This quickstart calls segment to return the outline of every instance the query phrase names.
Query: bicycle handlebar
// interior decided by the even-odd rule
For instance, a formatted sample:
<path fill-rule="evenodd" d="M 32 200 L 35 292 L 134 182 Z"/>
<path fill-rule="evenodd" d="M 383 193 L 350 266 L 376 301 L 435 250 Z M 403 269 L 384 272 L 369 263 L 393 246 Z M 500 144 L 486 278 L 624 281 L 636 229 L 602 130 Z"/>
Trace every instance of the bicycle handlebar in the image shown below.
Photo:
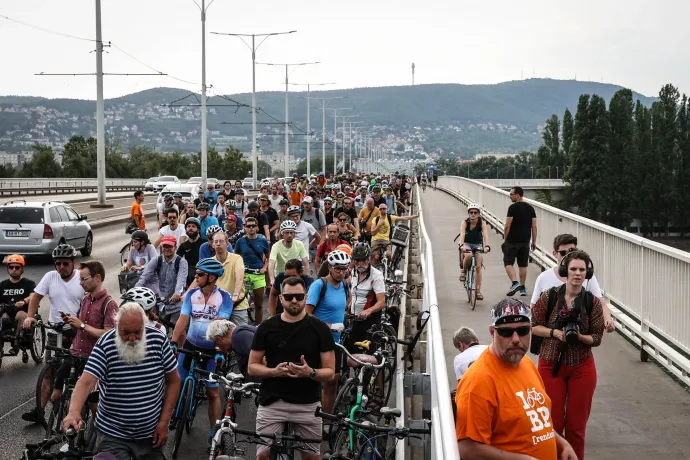
<path fill-rule="evenodd" d="M 209 377 L 209 381 L 217 381 L 227 387 L 233 387 L 235 390 L 244 392 L 249 391 L 256 392 L 260 388 L 261 384 L 256 382 L 244 382 L 244 376 L 240 374 L 230 373 L 226 376 L 210 372 L 204 369 L 196 368 L 196 371 L 201 374 Z M 237 386 L 241 384 L 238 388 Z"/>
<path fill-rule="evenodd" d="M 215 355 L 211 355 L 205 354 L 195 350 L 191 350 L 182 348 L 178 348 L 178 352 L 184 354 L 192 356 L 198 358 L 202 358 L 206 359 L 215 360 Z"/>
<path fill-rule="evenodd" d="M 381 363 L 377 364 L 367 363 L 360 361 L 356 358 L 348 351 L 346 347 L 345 347 L 339 343 L 335 343 L 336 346 L 340 347 L 347 356 L 357 363 L 365 367 L 367 367 L 379 369 L 383 367 L 386 363 L 386 361 L 382 359 Z"/>
<path fill-rule="evenodd" d="M 412 434 L 431 434 L 431 421 L 427 421 L 429 427 L 425 428 L 413 428 L 405 427 L 399 428 L 396 426 L 378 426 L 372 422 L 358 423 L 348 418 L 326 413 L 322 411 L 320 406 L 315 409 L 315 416 L 341 424 L 361 429 L 366 431 L 380 433 L 388 433 L 397 436 L 401 436 L 403 437 Z"/>

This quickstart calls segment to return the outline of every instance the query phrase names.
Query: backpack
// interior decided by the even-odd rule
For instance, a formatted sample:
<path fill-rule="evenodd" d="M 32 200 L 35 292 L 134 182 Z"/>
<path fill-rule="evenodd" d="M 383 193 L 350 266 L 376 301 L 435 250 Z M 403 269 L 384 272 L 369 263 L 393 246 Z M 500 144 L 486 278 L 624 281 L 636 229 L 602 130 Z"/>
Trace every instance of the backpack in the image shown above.
<path fill-rule="evenodd" d="M 327 284 L 326 277 L 321 277 L 320 280 L 322 283 L 322 287 L 320 291 L 319 298 L 313 309 L 312 314 L 316 311 L 319 305 L 321 304 L 325 297 L 327 289 L 326 282 Z M 348 282 L 342 281 L 344 287 L 345 293 L 345 298 L 346 302 L 350 295 L 350 286 Z"/>
<path fill-rule="evenodd" d="M 160 272 L 162 267 L 163 259 L 164 256 L 160 255 L 158 256 L 157 265 L 155 271 L 158 277 L 160 277 Z M 174 262 L 174 272 L 177 277 L 177 273 L 178 275 L 181 260 L 182 258 L 178 255 L 176 253 L 176 258 Z"/>
<path fill-rule="evenodd" d="M 108 304 L 113 301 L 113 298 L 109 295 L 108 294 L 102 306 L 101 317 L 101 324 L 100 329 L 104 329 L 105 318 L 105 314 L 107 309 Z M 81 305 L 86 298 L 88 297 L 88 294 L 85 294 L 82 298 L 80 302 L 80 308 L 81 310 Z"/>
<path fill-rule="evenodd" d="M 390 215 L 387 215 L 387 217 L 389 225 L 389 240 L 393 239 L 392 238 L 394 224 L 392 223 L 392 219 Z M 375 218 L 375 225 L 378 225 L 380 215 Z"/>
<path fill-rule="evenodd" d="M 547 322 L 558 302 L 558 295 L 560 291 L 566 285 L 562 285 L 557 287 L 553 287 L 549 289 L 548 297 L 547 310 L 545 318 Z M 531 354 L 539 355 L 540 353 L 544 338 L 539 336 L 532 335 L 531 339 L 530 350 Z M 591 316 L 594 303 L 594 296 L 590 291 L 585 291 L 584 295 L 585 299 L 585 306 L 588 316 Z"/>

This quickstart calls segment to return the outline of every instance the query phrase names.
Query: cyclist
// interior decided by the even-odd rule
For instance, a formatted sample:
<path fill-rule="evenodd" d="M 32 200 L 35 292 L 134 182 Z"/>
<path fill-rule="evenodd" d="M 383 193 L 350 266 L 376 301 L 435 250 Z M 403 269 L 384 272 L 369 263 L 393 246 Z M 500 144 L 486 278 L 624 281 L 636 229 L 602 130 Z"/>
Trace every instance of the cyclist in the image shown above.
<path fill-rule="evenodd" d="M 301 242 L 309 252 L 310 260 L 313 260 L 313 256 L 315 255 L 316 248 L 321 240 L 321 236 L 314 227 L 314 226 L 301 219 L 301 210 L 299 206 L 290 206 L 288 209 L 288 216 L 296 225 L 294 231 L 296 240 Z"/>
<path fill-rule="evenodd" d="M 283 309 L 282 304 L 278 301 L 281 291 L 282 284 L 285 279 L 294 276 L 300 277 L 304 281 L 307 291 L 315 279 L 303 273 L 303 262 L 298 259 L 291 259 L 286 262 L 284 272 L 278 273 L 272 285 L 269 295 L 269 317 L 282 313 Z"/>
<path fill-rule="evenodd" d="M 213 239 L 213 235 L 217 233 L 222 231 L 221 227 L 217 225 L 212 225 L 207 227 L 205 233 L 206 241 L 201 244 L 199 251 L 199 259 L 209 258 L 215 255 L 212 244 Z"/>
<path fill-rule="evenodd" d="M 461 222 L 458 245 L 463 254 L 461 265 L 463 269 L 459 279 L 464 283 L 471 263 L 473 249 L 478 249 L 486 252 L 490 251 L 487 225 L 480 215 L 482 206 L 479 204 L 473 203 L 468 206 L 468 211 L 469 217 Z M 483 300 L 482 292 L 481 294 L 483 253 L 476 253 L 476 262 L 475 287 L 477 300 Z"/>
<path fill-rule="evenodd" d="M 321 267 L 323 263 L 326 263 L 327 258 L 331 251 L 335 250 L 337 246 L 348 243 L 346 241 L 339 238 L 338 226 L 335 224 L 329 224 L 326 231 L 327 237 L 325 240 L 320 243 L 317 249 L 315 257 L 315 267 Z"/>
<path fill-rule="evenodd" d="M 159 229 L 159 235 L 154 244 L 157 249 L 160 244 L 161 239 L 166 236 L 171 236 L 175 237 L 177 246 L 184 241 L 185 235 L 185 228 L 179 224 L 179 212 L 174 207 L 165 209 L 163 213 L 166 218 L 166 224 Z"/>
<path fill-rule="evenodd" d="M 309 260 L 307 251 L 302 242 L 294 239 L 297 225 L 291 220 L 286 220 L 280 224 L 280 230 L 282 238 L 273 245 L 269 258 L 269 281 L 273 286 L 277 274 L 285 271 L 285 265 L 288 260 L 295 259 L 301 260 L 306 272 L 309 272 Z"/>
<path fill-rule="evenodd" d="M 146 326 L 153 327 L 160 330 L 167 335 L 166 329 L 164 325 L 158 322 L 158 316 L 155 308 L 157 303 L 156 294 L 151 289 L 144 287 L 134 287 L 120 297 L 126 302 L 135 302 L 139 304 L 145 312 L 147 319 L 145 323 Z"/>
<path fill-rule="evenodd" d="M 131 220 L 136 226 L 135 228 L 142 230 L 146 230 L 146 225 L 144 213 L 142 207 L 142 203 L 144 202 L 145 196 L 143 191 L 139 190 L 134 193 L 134 201 L 131 206 L 130 215 Z"/>
<path fill-rule="evenodd" d="M 270 254 L 270 245 L 268 240 L 258 233 L 258 222 L 256 218 L 252 216 L 248 216 L 245 220 L 245 227 L 246 235 L 238 240 L 235 246 L 235 253 L 240 255 L 243 259 L 245 270 L 244 280 L 252 285 L 255 309 L 255 323 L 260 324 L 263 317 L 263 305 L 266 282 L 266 278 L 265 274 L 268 268 L 268 257 Z"/>
<path fill-rule="evenodd" d="M 13 356 L 17 354 L 19 349 L 19 340 L 24 328 L 18 326 L 22 325 L 27 316 L 30 297 L 36 287 L 36 283 L 32 280 L 23 277 L 25 261 L 21 255 L 14 254 L 7 257 L 6 263 L 9 279 L 0 282 L 0 313 L 4 322 L 8 320 L 13 323 L 17 340 L 8 355 Z"/>
<path fill-rule="evenodd" d="M 381 312 L 385 306 L 385 296 L 386 288 L 383 273 L 378 269 L 370 265 L 371 249 L 367 243 L 358 243 L 352 249 L 352 258 L 354 266 L 354 270 L 351 277 L 352 281 L 352 300 L 347 309 L 363 321 L 354 322 L 350 337 L 353 342 L 365 340 L 367 332 L 372 325 L 381 322 Z"/>
<path fill-rule="evenodd" d="M 219 319 L 211 322 L 208 327 L 207 332 L 207 339 L 213 342 L 218 350 L 224 353 L 228 353 L 232 352 L 237 363 L 238 368 L 244 377 L 249 380 L 256 381 L 261 379 L 253 379 L 248 376 L 247 367 L 252 344 L 257 327 L 245 324 L 237 326 L 231 321 L 224 319 Z"/>
<path fill-rule="evenodd" d="M 196 265 L 200 258 L 200 248 L 205 243 L 200 236 L 200 231 L 201 225 L 198 219 L 193 217 L 191 217 L 186 220 L 185 224 L 186 238 L 184 242 L 180 244 L 177 250 L 177 255 L 181 256 L 187 261 L 188 267 Z M 194 273 L 192 270 L 188 270 L 186 285 L 190 285 L 194 278 Z"/>
<path fill-rule="evenodd" d="M 52 255 L 56 269 L 45 274 L 34 290 L 29 303 L 28 313 L 23 325 L 24 329 L 29 329 L 34 321 L 41 301 L 45 295 L 50 298 L 50 305 L 49 322 L 54 323 L 63 323 L 62 314 L 77 315 L 84 292 L 80 283 L 78 271 L 75 267 L 76 250 L 72 245 L 60 244 L 53 250 Z M 42 389 L 41 405 L 44 409 L 47 402 L 50 385 L 50 374 L 46 372 Z M 26 421 L 37 423 L 41 422 L 38 408 L 34 408 L 23 414 L 22 418 Z M 47 337 L 47 345 L 57 347 L 57 333 L 49 331 Z M 46 362 L 52 359 L 52 351 L 46 350 Z M 63 343 L 67 349 L 69 340 Z"/>
<path fill-rule="evenodd" d="M 346 309 L 350 302 L 350 288 L 344 280 L 348 272 L 351 259 L 349 255 L 343 251 L 335 250 L 330 253 L 327 260 L 329 265 L 329 275 L 324 278 L 320 278 L 313 283 L 309 289 L 307 303 L 307 312 L 324 322 L 330 328 L 331 324 L 343 323 Z M 332 413 L 336 395 L 338 378 L 341 368 L 341 354 L 336 347 L 335 354 L 335 376 L 323 384 L 322 401 L 325 412 Z M 340 332 L 332 331 L 333 338 L 336 342 L 340 342 Z"/>
<path fill-rule="evenodd" d="M 456 378 L 459 382 L 463 375 L 472 364 L 489 346 L 479 344 L 479 340 L 476 334 L 471 328 L 463 326 L 454 333 L 453 338 L 453 344 L 460 353 L 455 357 L 453 366 L 455 371 Z"/>
<path fill-rule="evenodd" d="M 313 414 L 320 403 L 319 385 L 334 379 L 334 342 L 327 325 L 306 313 L 304 280 L 298 277 L 289 277 L 282 284 L 281 302 L 285 311 L 266 320 L 257 328 L 249 359 L 248 371 L 251 376 L 261 378 L 262 382 L 258 400 L 260 404 L 256 416 L 256 430 L 265 433 L 281 433 L 286 422 L 290 422 L 295 433 L 303 437 L 318 438 L 322 436 L 322 420 Z M 320 445 L 307 444 L 306 451 L 300 452 L 303 460 L 316 460 L 320 458 Z M 257 446 L 257 459 L 269 460 L 268 446 Z"/>
<path fill-rule="evenodd" d="M 155 247 L 151 244 L 147 233 L 143 230 L 138 230 L 132 233 L 131 244 L 131 248 L 126 262 L 121 269 L 122 271 L 129 270 L 143 270 L 147 263 L 157 257 L 158 254 Z"/>
<path fill-rule="evenodd" d="M 391 240 L 393 226 L 400 221 L 410 221 L 419 217 L 416 215 L 402 216 L 388 215 L 388 208 L 386 204 L 381 204 L 379 207 L 380 216 L 374 218 L 372 230 L 372 264 L 377 265 L 380 261 L 380 253 L 377 249 L 384 247 L 386 251 L 386 255 L 389 261 L 391 258 L 390 238 Z"/>
<path fill-rule="evenodd" d="M 171 343 L 175 351 L 186 334 L 186 339 L 182 348 L 194 350 L 207 354 L 215 354 L 215 346 L 213 342 L 207 339 L 207 329 L 211 321 L 220 318 L 229 319 L 233 311 L 233 299 L 230 293 L 216 286 L 218 279 L 224 275 L 225 271 L 222 263 L 212 258 L 206 258 L 199 261 L 196 266 L 195 279 L 197 287 L 190 289 L 186 296 L 172 336 Z M 208 446 L 215 432 L 214 428 L 216 420 L 220 419 L 221 411 L 221 406 L 218 388 L 218 383 L 207 382 L 206 387 L 209 400 L 208 411 L 208 417 L 210 430 Z M 192 359 L 182 353 L 178 360 L 178 371 L 182 382 L 187 377 Z M 216 372 L 216 361 L 210 360 L 200 365 L 210 372 Z"/>
<path fill-rule="evenodd" d="M 175 192 L 173 195 L 174 202 L 174 206 L 177 208 L 179 213 L 183 212 L 184 208 L 183 195 L 179 192 Z"/>
<path fill-rule="evenodd" d="M 199 220 L 201 224 L 200 234 L 205 235 L 208 228 L 214 225 L 217 226 L 219 225 L 218 220 L 210 214 L 210 204 L 203 202 L 205 203 L 200 203 L 197 207 L 197 211 L 199 216 Z"/>
<path fill-rule="evenodd" d="M 167 210 L 173 208 L 177 210 L 179 214 L 179 210 L 173 203 L 174 199 L 172 194 L 166 194 L 163 198 L 162 202 L 157 204 L 158 217 L 159 225 L 159 229 L 167 225 L 168 225 L 167 216 Z"/>
<path fill-rule="evenodd" d="M 372 231 L 371 230 L 373 226 L 372 223 L 374 219 L 380 215 L 380 211 L 375 205 L 375 199 L 371 197 L 366 200 L 365 205 L 359 213 L 360 231 L 360 240 L 367 243 L 371 242 Z"/>

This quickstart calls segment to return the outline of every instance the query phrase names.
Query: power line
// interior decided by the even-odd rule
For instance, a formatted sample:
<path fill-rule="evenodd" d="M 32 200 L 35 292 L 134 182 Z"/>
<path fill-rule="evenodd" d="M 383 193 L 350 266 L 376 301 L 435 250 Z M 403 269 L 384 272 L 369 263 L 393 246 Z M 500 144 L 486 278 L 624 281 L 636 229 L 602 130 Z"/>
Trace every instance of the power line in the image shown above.
<path fill-rule="evenodd" d="M 0 18 L 2 18 L 21 25 L 38 30 L 48 33 L 78 40 L 93 42 L 96 42 L 96 40 L 77 36 L 61 32 L 56 31 L 42 27 L 33 25 L 10 17 L 0 13 Z"/>

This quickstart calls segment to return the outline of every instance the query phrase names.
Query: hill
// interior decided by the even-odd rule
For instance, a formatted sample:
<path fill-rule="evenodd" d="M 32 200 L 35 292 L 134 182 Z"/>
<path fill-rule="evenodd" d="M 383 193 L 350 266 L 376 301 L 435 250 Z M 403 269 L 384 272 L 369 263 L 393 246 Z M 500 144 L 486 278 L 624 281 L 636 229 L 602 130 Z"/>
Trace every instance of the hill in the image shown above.
<path fill-rule="evenodd" d="M 333 107 L 344 106 L 353 108 L 348 113 L 358 114 L 364 126 L 385 126 L 389 133 L 408 131 L 415 127 L 431 127 L 424 140 L 447 151 L 453 150 L 466 156 L 475 152 L 495 150 L 513 151 L 531 148 L 538 144 L 537 126 L 553 113 L 561 115 L 567 106 L 574 112 L 581 93 L 597 94 L 608 100 L 621 87 L 616 85 L 568 80 L 529 79 L 489 85 L 434 84 L 427 85 L 365 88 L 312 92 L 313 97 L 347 97 L 342 101 L 334 101 Z M 123 126 L 136 125 L 140 139 L 152 140 L 163 137 L 162 145 L 170 145 L 167 138 L 178 132 L 185 140 L 177 139 L 176 144 L 184 150 L 195 150 L 197 146 L 186 148 L 187 138 L 198 134 L 199 96 L 178 88 L 154 88 L 106 101 L 106 110 L 111 112 L 110 134 L 121 142 L 130 143 L 137 139 L 120 139 Z M 93 101 L 16 96 L 0 96 L 0 150 L 8 147 L 2 143 L 8 131 L 25 131 L 27 122 L 18 123 L 17 114 L 2 112 L 3 108 L 19 105 L 28 108 L 39 106 L 78 117 L 54 130 L 62 134 L 76 133 L 86 135 L 95 130 Z M 233 143 L 241 149 L 246 141 L 240 138 L 251 135 L 251 124 L 222 124 L 224 123 L 251 123 L 250 109 L 251 93 L 209 97 L 208 130 L 215 132 L 211 136 L 237 136 Z M 275 123 L 284 121 L 284 92 L 258 92 L 257 96 L 259 133 L 280 133 L 283 128 Z M 288 95 L 293 134 L 306 131 L 306 92 L 293 92 Z M 489 124 L 514 128 L 500 133 L 468 133 L 468 126 Z M 311 112 L 312 129 L 320 131 L 322 118 L 319 101 L 312 101 Z M 436 128 L 449 126 L 464 128 L 440 139 Z M 634 92 L 634 97 L 649 106 L 654 99 Z M 332 131 L 333 121 L 329 116 L 325 125 Z M 471 145 L 465 145 L 468 138 L 474 139 Z M 236 108 L 232 101 L 245 105 Z"/>

